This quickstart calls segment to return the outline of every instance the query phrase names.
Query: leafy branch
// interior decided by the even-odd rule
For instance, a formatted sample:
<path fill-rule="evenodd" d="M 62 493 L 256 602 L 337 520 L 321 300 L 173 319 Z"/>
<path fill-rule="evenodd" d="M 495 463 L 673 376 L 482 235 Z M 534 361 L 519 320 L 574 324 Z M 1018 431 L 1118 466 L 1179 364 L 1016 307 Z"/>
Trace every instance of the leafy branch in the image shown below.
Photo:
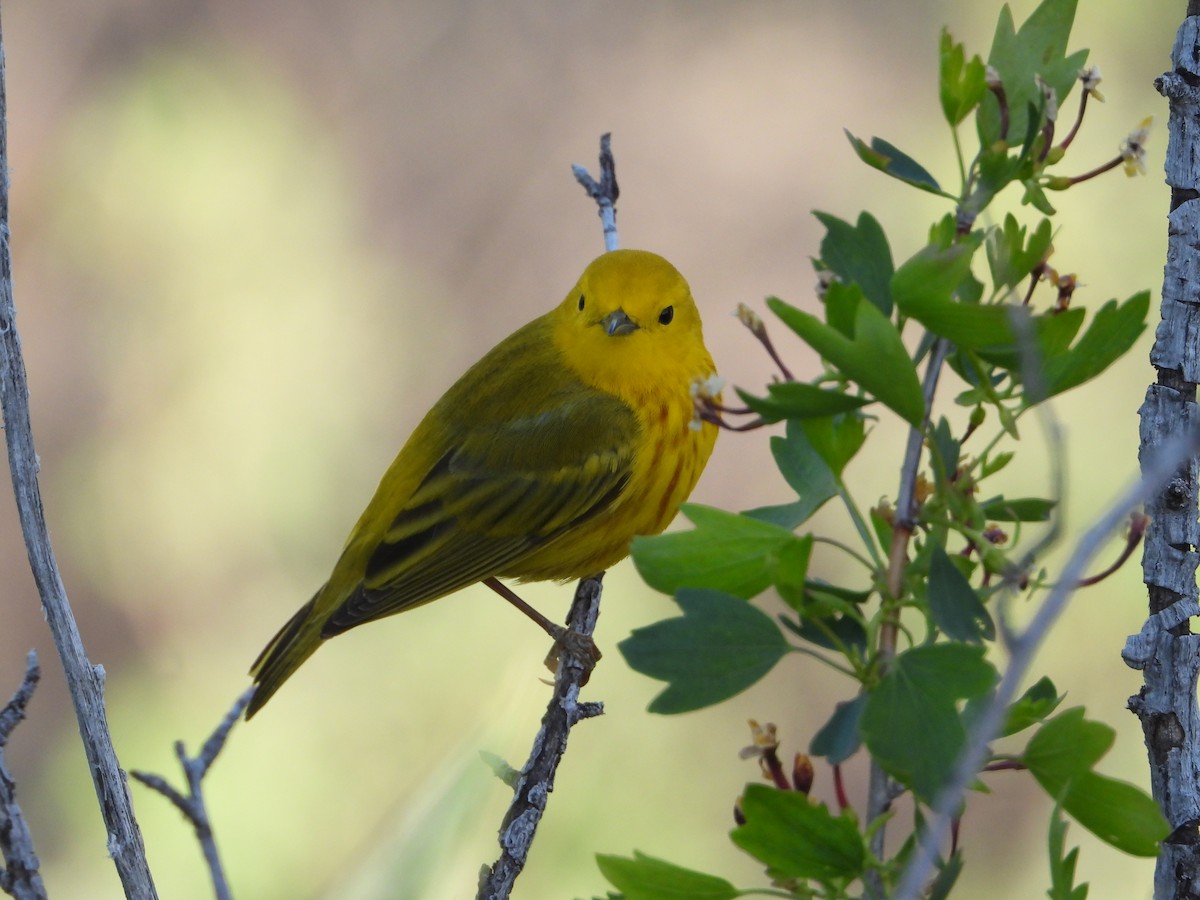
<path fill-rule="evenodd" d="M 1114 735 L 1078 708 L 1061 711 L 1062 693 L 1045 677 L 1018 696 L 1037 647 L 1073 593 L 1113 572 L 1116 564 L 1089 578 L 1084 568 L 1125 518 L 1195 446 L 1190 436 L 1089 530 L 1063 570 L 1051 576 L 1041 560 L 1061 536 L 1061 441 L 1045 401 L 1098 377 L 1132 346 L 1146 325 L 1148 291 L 1089 310 L 1078 303 L 1079 277 L 1053 267 L 1052 194 L 1091 184 L 1104 172 L 1143 170 L 1149 122 L 1139 123 L 1108 163 L 1074 168 L 1086 116 L 1101 98 L 1099 69 L 1086 66 L 1087 51 L 1068 51 L 1075 0 L 1045 0 L 1018 29 L 1007 6 L 1001 10 L 988 58 L 973 56 L 944 31 L 939 42 L 939 100 L 953 142 L 959 184 L 949 188 L 915 159 L 886 140 L 847 137 L 860 160 L 904 184 L 947 200 L 951 207 L 928 228 L 926 243 L 897 264 L 885 229 L 868 211 L 851 221 L 818 212 L 825 231 L 818 255 L 819 313 L 770 297 L 766 306 L 822 359 L 825 370 L 808 384 L 796 381 L 756 313 L 738 314 L 783 374 L 762 392 L 738 390 L 741 409 L 701 393 L 696 415 L 739 432 L 784 421 L 785 433 L 769 439 L 776 464 L 796 496 L 784 503 L 738 513 L 685 504 L 692 530 L 634 541 L 633 559 L 648 584 L 674 596 L 681 615 L 637 630 L 619 646 L 631 667 L 667 683 L 649 708 L 662 714 L 696 710 L 728 699 L 763 677 L 784 657 L 798 652 L 847 676 L 852 690 L 812 738 L 809 751 L 829 763 L 839 799 L 836 811 L 810 800 L 805 783 L 783 777 L 767 755 L 760 757 L 769 784 L 747 786 L 733 842 L 765 865 L 773 890 L 794 897 L 948 896 L 963 867 L 956 828 L 968 784 L 1027 771 L 1064 813 L 1121 851 L 1153 857 L 1168 829 L 1157 806 L 1142 790 L 1094 771 Z M 849 467 L 870 438 L 873 419 L 890 414 L 907 424 L 895 500 L 868 508 L 856 498 Z M 713 898 L 743 893 L 724 880 L 640 855 L 600 858 L 601 870 L 627 897 L 656 898 L 687 884 Z M 1054 448 L 1051 496 L 1026 497 L 989 493 L 993 478 L 1015 460 L 1023 418 L 1039 410 Z M 836 498 L 858 534 L 854 546 L 804 529 L 814 512 Z M 1066 850 L 1062 822 L 1051 827 L 1051 879 L 1061 896 L 1082 896 L 1072 880 L 1076 852 Z M 871 778 L 862 818 L 845 797 L 840 766 L 862 750 L 870 758 Z M 831 549 L 857 564 L 845 581 L 834 585 L 810 575 L 810 567 Z M 888 849 L 896 796 L 911 794 L 915 816 L 898 848 Z M 1029 628 L 1018 631 L 1007 609 L 1016 595 L 1044 597 Z M 1145 530 L 1145 518 L 1136 518 L 1118 560 L 1126 561 Z M 750 601 L 770 591 L 783 601 L 785 612 L 772 615 Z M 1068 127 L 1060 129 L 1059 114 L 1076 86 L 1081 90 Z M 1027 212 L 994 211 L 1013 192 Z M 1010 654 L 1003 673 L 989 657 L 994 647 Z M 811 757 L 799 754 L 794 769 L 812 772 Z M 967 123 L 978 147 L 968 152 Z"/>

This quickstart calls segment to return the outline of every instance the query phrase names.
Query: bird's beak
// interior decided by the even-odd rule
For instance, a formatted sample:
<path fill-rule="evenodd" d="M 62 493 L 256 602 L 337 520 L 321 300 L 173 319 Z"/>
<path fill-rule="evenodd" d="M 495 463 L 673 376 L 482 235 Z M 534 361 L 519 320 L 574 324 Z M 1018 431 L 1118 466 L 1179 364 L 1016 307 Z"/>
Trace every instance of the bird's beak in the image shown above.
<path fill-rule="evenodd" d="M 608 336 L 622 336 L 630 334 L 637 330 L 639 326 L 620 308 L 601 318 L 600 323 Z"/>

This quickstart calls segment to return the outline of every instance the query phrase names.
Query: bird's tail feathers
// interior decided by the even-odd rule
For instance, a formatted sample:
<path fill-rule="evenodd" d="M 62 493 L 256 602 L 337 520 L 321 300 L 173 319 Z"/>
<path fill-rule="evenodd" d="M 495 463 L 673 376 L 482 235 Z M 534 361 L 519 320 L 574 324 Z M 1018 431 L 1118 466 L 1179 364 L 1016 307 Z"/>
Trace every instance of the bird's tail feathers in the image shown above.
<path fill-rule="evenodd" d="M 259 655 L 250 670 L 257 687 L 254 695 L 247 708 L 246 719 L 250 719 L 317 648 L 321 642 L 318 625 L 310 624 L 309 619 L 319 592 L 291 617 Z"/>

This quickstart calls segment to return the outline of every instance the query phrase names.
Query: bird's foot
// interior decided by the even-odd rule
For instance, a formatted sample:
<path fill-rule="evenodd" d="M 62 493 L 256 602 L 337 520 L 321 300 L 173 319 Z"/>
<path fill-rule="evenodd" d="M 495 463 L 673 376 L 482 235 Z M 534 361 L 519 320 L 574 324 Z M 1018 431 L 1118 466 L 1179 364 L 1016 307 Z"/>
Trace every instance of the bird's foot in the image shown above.
<path fill-rule="evenodd" d="M 584 668 L 584 674 L 582 683 L 586 684 L 592 670 L 603 655 L 591 636 L 562 626 L 555 626 L 554 643 L 545 661 L 547 668 L 555 672 L 564 655 L 570 660 L 574 660 Z"/>

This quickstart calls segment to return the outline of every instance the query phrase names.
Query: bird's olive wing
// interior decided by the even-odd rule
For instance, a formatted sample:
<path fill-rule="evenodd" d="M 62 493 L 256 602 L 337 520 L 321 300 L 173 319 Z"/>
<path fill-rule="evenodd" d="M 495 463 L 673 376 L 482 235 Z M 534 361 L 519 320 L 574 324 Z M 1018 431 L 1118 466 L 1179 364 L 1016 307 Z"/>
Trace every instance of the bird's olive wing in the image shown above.
<path fill-rule="evenodd" d="M 640 429 L 635 414 L 619 399 L 593 390 L 572 390 L 552 398 L 527 414 L 502 421 L 478 421 L 460 429 L 462 437 L 431 469 L 369 557 L 362 582 L 327 622 L 322 634 L 327 637 L 354 626 L 431 600 L 514 567 L 521 559 L 605 509 L 619 497 L 629 478 Z"/>

